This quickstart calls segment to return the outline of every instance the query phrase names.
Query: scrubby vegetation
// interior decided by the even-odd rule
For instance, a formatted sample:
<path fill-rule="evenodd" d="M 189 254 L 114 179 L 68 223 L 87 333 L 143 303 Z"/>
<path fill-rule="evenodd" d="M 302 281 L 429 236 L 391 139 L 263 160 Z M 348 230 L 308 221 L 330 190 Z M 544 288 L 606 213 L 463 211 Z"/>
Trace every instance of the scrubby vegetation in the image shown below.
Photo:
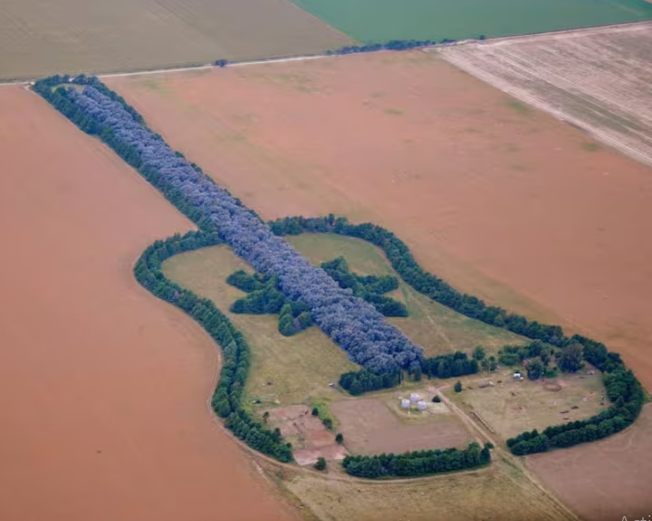
<path fill-rule="evenodd" d="M 477 442 L 472 442 L 464 449 L 451 448 L 409 452 L 402 454 L 385 454 L 377 456 L 347 456 L 343 461 L 343 465 L 347 473 L 353 476 L 374 479 L 392 477 L 413 477 L 473 468 L 488 464 L 492 461 L 490 451 L 492 444 L 486 444 L 482 449 Z"/>

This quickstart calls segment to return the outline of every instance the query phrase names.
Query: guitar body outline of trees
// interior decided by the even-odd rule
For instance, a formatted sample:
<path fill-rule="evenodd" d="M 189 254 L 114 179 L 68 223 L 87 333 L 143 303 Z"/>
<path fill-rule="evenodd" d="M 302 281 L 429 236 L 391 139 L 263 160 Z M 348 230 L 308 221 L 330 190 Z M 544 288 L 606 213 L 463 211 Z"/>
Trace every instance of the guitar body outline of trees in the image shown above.
<path fill-rule="evenodd" d="M 285 297 L 307 306 L 316 324 L 362 368 L 358 375 L 395 385 L 400 383 L 404 369 L 420 378 L 425 366 L 423 352 L 369 303 L 341 286 L 321 268 L 315 267 L 280 236 L 308 232 L 334 233 L 363 239 L 383 250 L 396 273 L 415 290 L 461 314 L 559 348 L 558 366 L 563 370 L 577 371 L 585 360 L 602 372 L 610 407 L 589 419 L 548 427 L 541 433 L 536 431 L 525 432 L 507 442 L 513 454 L 528 454 L 600 439 L 622 430 L 633 423 L 641 412 L 644 400 L 643 389 L 631 370 L 627 369 L 617 353 L 609 352 L 604 344 L 580 335 L 566 336 L 560 326 L 541 324 L 496 306 L 489 306 L 479 298 L 458 291 L 419 265 L 407 246 L 391 232 L 371 223 L 353 225 L 345 218 L 332 215 L 316 218 L 290 217 L 267 223 L 204 173 L 198 166 L 170 148 L 160 135 L 151 131 L 140 114 L 96 77 L 58 75 L 36 81 L 32 88 L 85 133 L 98 137 L 156 188 L 180 211 L 199 227 L 198 231 L 156 242 L 147 248 L 134 267 L 136 279 L 154 295 L 182 309 L 200 324 L 222 348 L 225 361 L 211 403 L 213 409 L 236 436 L 255 449 L 283 461 L 293 461 L 291 446 L 283 441 L 280 431 L 267 429 L 242 406 L 242 395 L 249 371 L 250 349 L 243 335 L 213 303 L 168 280 L 161 271 L 161 262 L 175 254 L 211 245 L 224 243 L 259 272 L 278 279 L 278 288 Z M 395 461 L 400 461 L 412 475 L 440 467 L 440 453 L 431 451 L 426 456 L 422 451 L 380 461 L 376 456 L 369 468 L 391 473 Z M 467 461 L 476 460 L 476 453 L 490 449 L 469 446 Z M 347 461 L 368 470 L 365 456 Z M 421 42 L 398 42 L 397 47 L 408 47 Z M 351 48 L 340 52 L 359 52 L 364 49 Z M 450 467 L 447 459 L 441 466 Z"/>

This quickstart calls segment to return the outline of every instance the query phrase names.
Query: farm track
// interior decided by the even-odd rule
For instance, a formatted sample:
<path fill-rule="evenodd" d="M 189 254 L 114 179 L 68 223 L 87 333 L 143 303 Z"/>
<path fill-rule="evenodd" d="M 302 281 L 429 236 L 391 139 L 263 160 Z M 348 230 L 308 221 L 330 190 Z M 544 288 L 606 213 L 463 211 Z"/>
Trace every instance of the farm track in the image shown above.
<path fill-rule="evenodd" d="M 625 26 L 506 39 L 441 49 L 437 50 L 447 61 L 499 89 L 587 133 L 606 144 L 652 167 L 652 34 L 652 23 L 645 22 Z"/>

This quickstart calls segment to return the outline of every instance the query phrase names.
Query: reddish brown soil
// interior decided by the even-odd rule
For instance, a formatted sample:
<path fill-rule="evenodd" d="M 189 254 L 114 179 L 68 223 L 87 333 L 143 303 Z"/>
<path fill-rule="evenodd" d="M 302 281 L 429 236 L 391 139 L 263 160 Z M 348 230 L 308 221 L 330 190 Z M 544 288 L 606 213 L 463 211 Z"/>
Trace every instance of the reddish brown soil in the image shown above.
<path fill-rule="evenodd" d="M 0 87 L 0 287 L 0 517 L 3 521 L 44 520 L 89 521 L 169 521 L 290 519 L 293 515 L 271 496 L 271 490 L 225 432 L 214 423 L 206 404 L 219 362 L 214 346 L 202 330 L 180 312 L 152 297 L 134 282 L 132 264 L 148 243 L 191 226 L 174 208 L 99 142 L 86 137 L 36 95 L 17 87 Z"/>
<path fill-rule="evenodd" d="M 270 416 L 268 421 L 271 428 L 279 428 L 284 438 L 292 442 L 294 449 L 294 458 L 299 465 L 314 465 L 320 456 L 328 460 L 342 460 L 348 453 L 344 447 L 336 442 L 334 433 L 326 428 L 318 417 L 312 415 L 309 408 L 304 405 L 294 405 L 285 407 L 269 409 Z"/>
<path fill-rule="evenodd" d="M 440 448 L 460 447 L 465 445 L 473 439 L 454 414 L 447 413 L 433 414 L 426 419 L 412 424 L 399 420 L 382 401 L 375 399 L 357 399 L 337 402 L 331 405 L 331 409 L 340 423 L 338 430 L 343 433 L 345 445 L 353 454 L 364 454 L 399 453 L 410 451 Z"/>
<path fill-rule="evenodd" d="M 267 219 L 292 214 L 316 215 L 332 212 L 348 215 L 353 220 L 373 220 L 393 230 L 409 244 L 422 264 L 459 288 L 541 320 L 560 322 L 569 329 L 591 334 L 621 352 L 646 385 L 652 388 L 652 322 L 649 317 L 652 288 L 652 243 L 649 239 L 649 224 L 652 220 L 652 170 L 594 142 L 578 131 L 530 108 L 431 55 L 416 52 L 342 57 L 310 61 L 238 67 L 212 72 L 112 79 L 109 84 L 127 97 L 160 133 Z"/>
<path fill-rule="evenodd" d="M 528 457 L 528 463 L 546 483 L 579 514 L 581 518 L 593 521 L 621 520 L 625 516 L 629 519 L 646 519 L 652 512 L 652 456 L 652 406 L 648 405 L 635 425 L 626 431 L 599 442 Z"/>

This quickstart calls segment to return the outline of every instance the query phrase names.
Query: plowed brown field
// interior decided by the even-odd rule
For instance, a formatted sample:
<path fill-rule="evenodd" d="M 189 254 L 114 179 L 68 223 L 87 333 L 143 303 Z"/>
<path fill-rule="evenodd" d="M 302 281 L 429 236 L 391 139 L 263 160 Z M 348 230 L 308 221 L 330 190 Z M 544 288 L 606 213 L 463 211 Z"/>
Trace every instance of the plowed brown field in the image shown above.
<path fill-rule="evenodd" d="M 423 265 L 462 289 L 541 320 L 560 322 L 572 331 L 589 333 L 621 352 L 647 386 L 652 387 L 652 323 L 649 319 L 649 297 L 652 293 L 652 243 L 649 239 L 649 224 L 652 220 L 652 169 L 597 144 L 578 131 L 503 94 L 430 54 L 414 52 L 397 54 L 385 53 L 243 67 L 214 71 L 112 79 L 108 82 L 138 108 L 158 132 L 267 219 L 292 214 L 316 215 L 332 212 L 348 215 L 354 221 L 373 220 L 393 230 L 409 244 Z"/>
<path fill-rule="evenodd" d="M 85 136 L 37 96 L 18 87 L 2 87 L 0 93 L 0 369 L 0 518 L 4 521 L 179 521 L 291 519 L 292 513 L 270 496 L 271 490 L 224 431 L 214 424 L 206 404 L 219 363 L 214 345 L 202 331 L 182 313 L 154 298 L 137 285 L 132 275 L 132 264 L 149 242 L 192 227 L 177 211 L 102 144 Z"/>
<path fill-rule="evenodd" d="M 528 465 L 536 471 L 547 485 L 556 492 L 584 519 L 595 521 L 606 521 L 622 519 L 644 519 L 652 513 L 652 487 L 650 483 L 652 472 L 652 405 L 647 405 L 636 424 L 625 432 L 616 435 L 608 439 L 546 454 L 541 454 L 528 457 Z"/>

